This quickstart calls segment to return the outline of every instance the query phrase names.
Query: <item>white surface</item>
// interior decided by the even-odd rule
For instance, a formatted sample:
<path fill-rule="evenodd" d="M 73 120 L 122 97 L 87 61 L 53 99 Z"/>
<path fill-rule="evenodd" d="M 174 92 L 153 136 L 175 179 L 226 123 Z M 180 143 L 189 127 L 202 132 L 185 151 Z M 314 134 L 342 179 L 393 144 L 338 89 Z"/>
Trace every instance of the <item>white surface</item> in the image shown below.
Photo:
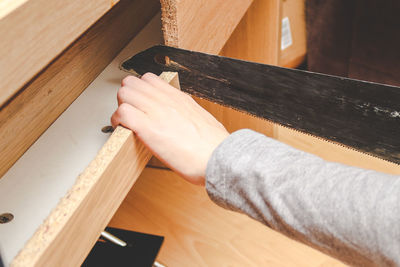
<path fill-rule="evenodd" d="M 123 50 L 111 63 L 52 125 L 0 180 L 0 213 L 9 212 L 14 215 L 14 220 L 6 224 L 0 224 L 0 244 L 1 254 L 4 262 L 7 266 L 53 209 L 72 186 L 79 175 L 96 155 L 111 134 L 105 134 L 100 131 L 102 127 L 110 124 L 110 117 L 117 107 L 116 94 L 122 78 L 128 75 L 119 69 L 119 64 L 134 54 L 151 46 L 162 42 L 160 19 L 160 15 L 156 15 L 152 20 Z"/>
<path fill-rule="evenodd" d="M 290 25 L 289 19 L 288 17 L 284 17 L 282 20 L 281 39 L 281 50 L 285 50 L 287 48 L 292 45 L 292 37 Z"/>

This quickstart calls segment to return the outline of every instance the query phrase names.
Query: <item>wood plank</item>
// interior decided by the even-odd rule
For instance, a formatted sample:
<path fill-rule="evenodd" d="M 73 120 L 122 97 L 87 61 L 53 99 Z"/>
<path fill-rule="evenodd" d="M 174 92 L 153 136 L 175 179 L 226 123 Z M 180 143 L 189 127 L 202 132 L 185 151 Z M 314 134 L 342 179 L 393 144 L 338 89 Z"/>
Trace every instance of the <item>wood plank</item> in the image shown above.
<path fill-rule="evenodd" d="M 155 14 L 159 9 L 159 4 L 157 0 L 137 0 L 133 1 L 123 0 L 66 50 L 26 86 L 24 87 L 22 92 L 0 109 L 0 178 L 14 163 L 37 139 L 51 124 L 82 92 L 129 41 Z"/>
<path fill-rule="evenodd" d="M 276 65 L 278 65 L 280 45 L 279 41 L 280 37 L 280 24 L 281 0 L 254 0 L 252 4 L 221 51 L 220 55 L 239 59 L 261 63 Z"/>
<path fill-rule="evenodd" d="M 306 52 L 306 35 L 305 12 L 305 0 L 286 0 L 282 2 L 282 6 L 281 25 L 282 27 L 282 19 L 287 17 L 290 25 L 290 30 L 291 34 L 292 44 L 283 50 L 280 49 L 279 57 L 279 61 L 278 65 L 283 67 L 294 68 L 298 66 L 305 60 Z"/>
<path fill-rule="evenodd" d="M 231 212 L 219 207 L 210 201 L 203 187 L 190 184 L 170 171 L 146 168 L 111 221 L 109 226 L 165 236 L 165 239 L 157 260 L 168 266 L 291 266 L 344 266 L 342 263 L 306 246 L 292 240 L 241 214 Z"/>
<path fill-rule="evenodd" d="M 105 227 L 144 168 L 151 156 L 150 152 L 133 134 L 131 130 L 118 126 L 96 157 L 78 178 L 73 186 L 63 198 L 13 261 L 12 265 L 17 266 L 77 266 L 81 264 L 98 238 L 100 233 Z M 161 78 L 175 85 L 179 84 L 176 73 L 162 73 Z"/>
<path fill-rule="evenodd" d="M 164 38 L 166 44 L 172 46 L 215 54 L 220 51 L 239 22 L 253 0 L 235 0 L 231 1 L 221 0 L 161 0 Z"/>
<path fill-rule="evenodd" d="M 18 1 L 9 6 L 7 5 L 2 6 L 0 26 L 0 107 L 12 96 L 27 82 L 88 28 L 113 6 L 119 0 L 91 0 L 87 1 L 71 0 L 60 0 L 56 1 L 40 0 L 31 0 L 27 1 Z"/>

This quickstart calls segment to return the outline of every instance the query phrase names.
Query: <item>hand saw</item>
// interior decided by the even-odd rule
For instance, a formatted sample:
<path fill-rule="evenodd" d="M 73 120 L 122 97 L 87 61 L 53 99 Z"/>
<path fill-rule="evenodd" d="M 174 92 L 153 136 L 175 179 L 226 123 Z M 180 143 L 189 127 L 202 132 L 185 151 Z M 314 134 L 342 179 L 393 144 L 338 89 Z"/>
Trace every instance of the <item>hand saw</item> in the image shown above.
<path fill-rule="evenodd" d="M 148 71 L 159 75 L 162 71 L 169 71 L 178 72 L 182 91 L 268 120 L 281 125 L 358 150 L 395 163 L 400 164 L 400 88 L 392 86 L 305 71 L 255 63 L 159 45 L 148 49 L 134 56 L 122 64 L 122 69 L 132 73 L 141 75 Z"/>

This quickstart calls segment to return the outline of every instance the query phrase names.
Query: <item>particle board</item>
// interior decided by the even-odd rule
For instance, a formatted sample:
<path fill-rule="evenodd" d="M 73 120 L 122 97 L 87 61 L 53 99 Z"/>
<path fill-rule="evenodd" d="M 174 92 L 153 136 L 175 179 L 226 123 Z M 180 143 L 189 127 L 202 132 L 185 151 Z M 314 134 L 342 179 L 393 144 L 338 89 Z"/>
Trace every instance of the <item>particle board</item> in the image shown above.
<path fill-rule="evenodd" d="M 165 236 L 164 243 L 157 260 L 167 266 L 300 266 L 344 266 L 342 263 L 302 244 L 294 241 L 274 231 L 242 214 L 232 212 L 219 207 L 211 202 L 203 187 L 190 184 L 171 171 L 156 169 L 146 168 L 133 187 L 111 221 L 109 226 Z"/>
<path fill-rule="evenodd" d="M 126 0 L 121 0 L 116 6 L 80 37 L 38 75 L 27 84 L 20 93 L 0 109 L 0 178 L 12 165 L 37 139 L 51 124 L 80 94 L 111 61 L 129 41 L 159 10 L 159 4 L 157 0 L 136 0 L 132 1 Z M 18 135 L 12 134 L 18 132 Z"/>
<path fill-rule="evenodd" d="M 165 44 L 176 47 L 216 54 L 220 51 L 239 22 L 253 0 L 234 0 L 230 1 L 220 0 L 161 0 L 163 29 Z"/>
<path fill-rule="evenodd" d="M 0 180 L 0 212 L 10 212 L 15 216 L 13 221 L 0 225 L 0 248 L 3 259 L 7 265 L 13 260 L 12 266 L 78 266 L 90 250 L 96 239 L 116 210 L 140 172 L 150 155 L 141 143 L 126 128 L 118 128 L 107 142 L 109 135 L 100 131 L 102 127 L 110 124 L 110 117 L 117 107 L 116 94 L 122 80 L 127 74 L 119 69 L 119 64 L 129 56 L 161 41 L 160 17 L 156 16 L 133 40 L 26 152 Z"/>
<path fill-rule="evenodd" d="M 0 107 L 27 82 L 54 58 L 113 6 L 119 0 L 90 0 L 86 1 L 72 0 L 57 0 L 53 1 L 43 0 L 32 0 L 22 1 L 20 0 L 13 3 L 6 1 L 0 5 L 0 95 Z"/>

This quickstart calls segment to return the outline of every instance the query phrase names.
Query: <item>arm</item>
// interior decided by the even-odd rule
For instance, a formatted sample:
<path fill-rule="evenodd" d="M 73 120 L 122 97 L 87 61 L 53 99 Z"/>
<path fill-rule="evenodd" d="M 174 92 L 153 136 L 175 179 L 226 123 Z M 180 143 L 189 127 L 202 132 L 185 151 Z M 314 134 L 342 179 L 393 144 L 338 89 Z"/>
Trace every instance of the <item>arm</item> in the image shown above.
<path fill-rule="evenodd" d="M 359 266 L 384 265 L 400 265 L 400 182 L 400 177 L 393 176 L 334 163 L 327 162 L 318 157 L 295 149 L 250 130 L 241 130 L 234 133 L 222 142 L 214 152 L 208 164 L 206 189 L 209 195 L 216 203 L 226 208 L 244 213 L 270 227 L 292 238 L 309 245 L 350 264 Z"/>
<path fill-rule="evenodd" d="M 206 186 L 209 195 L 218 205 L 244 213 L 272 228 L 348 263 L 360 265 L 387 265 L 400 264 L 400 229 L 397 225 L 400 218 L 400 182 L 398 177 L 327 162 L 315 156 L 297 150 L 249 130 L 241 130 L 229 136 L 224 127 L 207 112 L 194 102 L 192 98 L 170 86 L 153 74 L 146 74 L 141 79 L 129 77 L 124 80 L 118 94 L 119 107 L 111 119 L 113 126 L 120 124 L 130 128 L 159 159 L 190 182 Z"/>

